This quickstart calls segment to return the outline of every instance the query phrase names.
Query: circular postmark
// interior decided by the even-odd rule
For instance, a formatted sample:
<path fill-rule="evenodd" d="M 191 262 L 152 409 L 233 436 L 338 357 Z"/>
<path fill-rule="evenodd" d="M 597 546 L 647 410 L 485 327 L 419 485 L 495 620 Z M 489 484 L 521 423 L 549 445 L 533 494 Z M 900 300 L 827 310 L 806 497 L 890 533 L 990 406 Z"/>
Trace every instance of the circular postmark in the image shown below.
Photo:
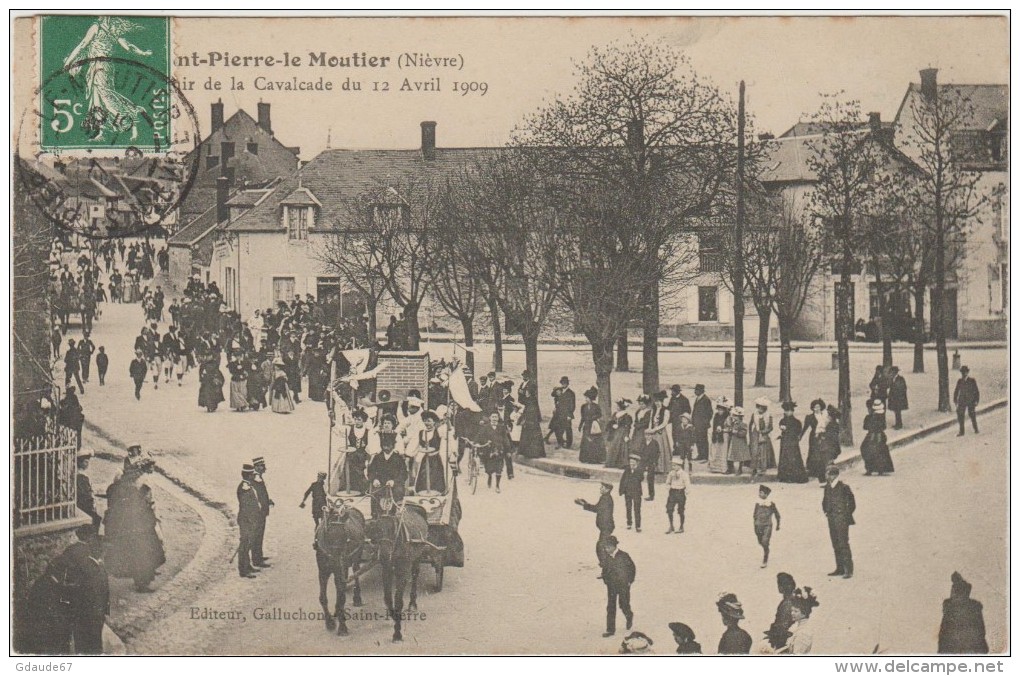
<path fill-rule="evenodd" d="M 94 239 L 133 236 L 159 229 L 174 230 L 179 206 L 196 179 L 200 158 L 200 132 L 196 111 L 171 77 L 143 63 L 124 58 L 100 57 L 79 60 L 48 76 L 35 93 L 35 102 L 21 117 L 15 140 L 15 170 L 19 189 L 24 190 L 44 216 L 60 227 Z"/>

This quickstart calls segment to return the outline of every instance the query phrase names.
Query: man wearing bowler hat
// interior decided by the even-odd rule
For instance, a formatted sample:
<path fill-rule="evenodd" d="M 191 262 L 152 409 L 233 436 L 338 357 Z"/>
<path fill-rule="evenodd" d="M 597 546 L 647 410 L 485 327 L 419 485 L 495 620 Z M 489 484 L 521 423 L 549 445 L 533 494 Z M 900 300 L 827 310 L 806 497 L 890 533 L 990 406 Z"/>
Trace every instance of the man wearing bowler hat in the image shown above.
<path fill-rule="evenodd" d="M 603 580 L 607 590 L 607 603 L 606 630 L 602 637 L 609 637 L 615 634 L 617 607 L 623 612 L 628 630 L 632 628 L 634 616 L 630 603 L 630 595 L 631 587 L 636 577 L 636 567 L 632 558 L 618 547 L 618 539 L 610 534 L 606 541 L 606 564 L 603 571 Z"/>
<path fill-rule="evenodd" d="M 839 480 L 839 469 L 834 465 L 829 465 L 826 471 L 826 480 L 823 499 L 823 511 L 827 518 L 831 540 L 836 561 L 836 569 L 828 575 L 849 578 L 853 576 L 854 568 L 849 539 L 849 527 L 855 524 L 853 516 L 856 506 L 854 495 L 850 487 Z"/>
<path fill-rule="evenodd" d="M 695 397 L 692 407 L 692 423 L 695 430 L 695 437 L 697 452 L 696 461 L 707 461 L 709 449 L 708 433 L 712 425 L 714 410 L 712 403 L 705 393 L 705 385 L 697 384 L 694 389 Z"/>

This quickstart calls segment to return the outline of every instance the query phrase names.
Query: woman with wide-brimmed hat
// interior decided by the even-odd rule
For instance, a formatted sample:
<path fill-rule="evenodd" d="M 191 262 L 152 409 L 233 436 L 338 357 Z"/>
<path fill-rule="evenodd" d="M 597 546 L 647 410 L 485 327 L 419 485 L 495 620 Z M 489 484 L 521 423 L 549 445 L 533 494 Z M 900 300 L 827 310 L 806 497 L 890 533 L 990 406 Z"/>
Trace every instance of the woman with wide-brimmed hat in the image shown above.
<path fill-rule="evenodd" d="M 651 399 L 647 394 L 642 394 L 637 397 L 637 407 L 633 416 L 633 425 L 631 437 L 629 444 L 629 453 L 634 454 L 641 454 L 645 444 L 645 431 L 651 426 Z"/>
<path fill-rule="evenodd" d="M 673 445 L 670 412 L 667 405 L 668 394 L 664 389 L 652 395 L 652 404 L 651 426 L 646 432 L 647 441 L 654 441 L 659 449 L 659 454 L 655 472 L 664 475 L 669 473 L 671 462 Z M 654 497 L 650 495 L 647 499 Z"/>
<path fill-rule="evenodd" d="M 810 406 L 811 412 L 805 418 L 803 425 L 802 436 L 808 435 L 808 453 L 805 465 L 809 476 L 817 479 L 821 485 L 825 483 L 825 473 L 828 462 L 823 454 L 822 441 L 824 436 L 827 419 L 825 401 L 821 399 L 814 399 Z"/>
<path fill-rule="evenodd" d="M 276 413 L 287 414 L 293 411 L 295 407 L 292 397 L 284 360 L 278 356 L 273 362 L 273 380 L 271 388 L 271 408 Z"/>
<path fill-rule="evenodd" d="M 729 420 L 731 405 L 726 396 L 719 396 L 715 402 L 715 412 L 712 419 L 711 435 L 710 439 L 711 443 L 708 465 L 709 472 L 724 474 L 729 470 L 727 459 L 728 439 L 730 428 Z"/>
<path fill-rule="evenodd" d="M 753 643 L 751 637 L 746 631 L 739 627 L 739 621 L 745 618 L 741 604 L 734 593 L 726 593 L 721 595 L 716 604 L 726 630 L 719 641 L 718 654 L 749 654 Z"/>
<path fill-rule="evenodd" d="M 806 483 L 809 478 L 803 460 L 799 444 L 802 433 L 802 422 L 795 417 L 796 402 L 791 401 L 782 402 L 783 415 L 780 419 L 778 425 L 780 432 L 780 449 L 778 463 L 778 481 L 786 483 Z"/>
<path fill-rule="evenodd" d="M 734 406 L 730 413 L 730 424 L 727 454 L 727 461 L 731 463 L 737 476 L 742 475 L 743 466 L 752 459 L 747 439 L 748 433 L 748 426 L 744 419 L 744 411 L 742 407 Z"/>
<path fill-rule="evenodd" d="M 585 401 L 580 410 L 580 421 L 579 430 L 582 435 L 580 446 L 579 460 L 583 463 L 590 464 L 600 464 L 606 462 L 606 450 L 603 432 L 603 413 L 598 403 L 598 389 L 593 386 L 584 392 Z"/>
<path fill-rule="evenodd" d="M 760 397 L 754 401 L 754 409 L 748 422 L 748 443 L 752 458 L 751 463 L 751 469 L 752 477 L 760 476 L 767 470 L 776 466 L 775 455 L 771 435 L 774 429 L 772 416 L 769 412 L 770 401 L 764 397 Z"/>
<path fill-rule="evenodd" d="M 866 435 L 861 445 L 861 456 L 864 462 L 866 476 L 870 476 L 875 473 L 882 475 L 893 472 L 894 468 L 887 441 L 886 431 L 885 403 L 879 399 L 872 399 L 867 402 L 868 413 L 865 417 L 863 425 Z"/>
<path fill-rule="evenodd" d="M 628 410 L 632 403 L 629 399 L 623 398 L 616 402 L 617 409 L 610 418 L 607 425 L 607 435 L 608 439 L 605 466 L 611 468 L 624 469 L 627 465 L 629 450 L 628 446 L 633 420 Z"/>

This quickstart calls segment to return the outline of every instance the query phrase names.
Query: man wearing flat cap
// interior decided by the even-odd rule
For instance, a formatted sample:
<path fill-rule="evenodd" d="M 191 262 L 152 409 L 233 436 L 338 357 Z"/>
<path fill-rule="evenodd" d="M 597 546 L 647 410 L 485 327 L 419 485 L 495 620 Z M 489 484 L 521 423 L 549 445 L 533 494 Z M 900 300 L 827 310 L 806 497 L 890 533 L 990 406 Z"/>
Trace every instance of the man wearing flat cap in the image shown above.
<path fill-rule="evenodd" d="M 596 545 L 596 553 L 600 567 L 604 567 L 608 555 L 605 548 L 607 540 L 612 534 L 615 528 L 614 513 L 614 505 L 612 495 L 612 484 L 607 482 L 601 482 L 599 501 L 593 505 L 580 497 L 574 501 L 587 511 L 594 512 L 596 516 L 596 526 L 599 532 L 599 536 Z"/>
<path fill-rule="evenodd" d="M 303 509 L 309 496 L 312 498 L 312 515 L 314 522 L 317 527 L 322 516 L 322 512 L 327 503 L 325 487 L 326 472 L 318 472 L 316 481 L 309 486 L 304 495 L 299 507 Z"/>

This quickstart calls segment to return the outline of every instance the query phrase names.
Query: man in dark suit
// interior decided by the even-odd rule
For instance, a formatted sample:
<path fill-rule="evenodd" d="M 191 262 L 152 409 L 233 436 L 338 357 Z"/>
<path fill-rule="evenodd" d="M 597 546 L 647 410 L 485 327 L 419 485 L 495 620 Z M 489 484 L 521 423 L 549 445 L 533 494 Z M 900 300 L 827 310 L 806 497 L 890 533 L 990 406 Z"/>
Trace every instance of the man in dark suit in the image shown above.
<path fill-rule="evenodd" d="M 953 401 L 957 408 L 957 415 L 959 426 L 958 436 L 963 436 L 965 432 L 965 416 L 969 413 L 975 435 L 979 432 L 976 417 L 976 408 L 980 399 L 979 389 L 976 381 L 969 376 L 969 367 L 961 366 L 960 370 L 961 376 L 955 387 Z"/>
<path fill-rule="evenodd" d="M 617 606 L 623 612 L 628 630 L 632 628 L 634 615 L 630 605 L 630 588 L 636 577 L 636 567 L 630 555 L 618 548 L 618 539 L 614 536 L 608 536 L 606 543 L 607 557 L 603 577 L 607 590 L 607 604 L 606 631 L 602 637 L 608 637 L 615 634 Z"/>
<path fill-rule="evenodd" d="M 572 423 L 576 408 L 576 395 L 570 387 L 569 379 L 565 376 L 560 379 L 559 393 L 555 398 L 553 418 L 550 424 L 554 429 L 558 447 L 568 449 L 572 447 L 573 438 Z"/>
<path fill-rule="evenodd" d="M 85 473 L 94 454 L 91 450 L 83 450 L 78 452 L 76 459 L 77 470 L 76 475 L 76 504 L 79 511 L 91 517 L 93 526 L 97 532 L 102 519 L 96 508 L 93 489 L 89 478 Z"/>
<path fill-rule="evenodd" d="M 599 532 L 599 536 L 596 546 L 596 552 L 600 567 L 604 568 L 608 557 L 606 550 L 606 545 L 615 528 L 614 513 L 614 503 L 611 493 L 613 485 L 607 482 L 601 482 L 600 497 L 597 503 L 593 505 L 582 498 L 575 499 L 575 504 L 582 506 L 585 510 L 596 513 L 596 526 Z"/>
<path fill-rule="evenodd" d="M 836 569 L 828 575 L 833 576 L 842 576 L 847 579 L 853 577 L 853 562 L 849 539 L 849 527 L 855 524 L 853 516 L 856 506 L 855 499 L 852 490 L 845 484 L 838 480 L 839 469 L 831 464 L 827 469 L 822 508 L 827 518 L 830 536 L 836 561 Z"/>
<path fill-rule="evenodd" d="M 267 487 L 263 477 L 267 470 L 266 464 L 263 457 L 253 458 L 253 464 L 255 471 L 252 480 L 252 485 L 259 500 L 261 518 L 257 525 L 252 546 L 252 565 L 261 568 L 267 568 L 271 566 L 267 561 L 268 557 L 264 556 L 263 547 L 266 525 L 270 509 L 275 503 L 270 499 Z"/>
<path fill-rule="evenodd" d="M 689 415 L 692 411 L 690 402 L 688 398 L 682 394 L 682 390 L 680 384 L 675 384 L 670 387 L 671 396 L 667 407 L 670 413 L 670 421 L 672 428 L 674 444 L 674 449 L 670 449 L 673 454 L 677 454 L 677 443 L 681 436 L 679 431 L 681 427 L 680 416 L 685 413 Z"/>
<path fill-rule="evenodd" d="M 641 464 L 642 456 L 634 454 L 629 457 L 629 466 L 624 470 L 619 487 L 619 494 L 624 497 L 626 507 L 627 527 L 629 530 L 633 524 L 637 532 L 641 532 L 641 518 L 642 480 L 646 471 Z"/>
<path fill-rule="evenodd" d="M 372 497 L 372 514 L 373 518 L 380 516 L 384 511 L 388 512 L 403 499 L 408 476 L 406 463 L 403 456 L 384 443 L 383 450 L 372 457 L 367 469 L 368 478 L 371 483 Z M 389 497 L 384 491 L 378 490 L 385 486 L 391 488 L 393 503 L 383 510 L 382 498 Z"/>
<path fill-rule="evenodd" d="M 711 427 L 714 410 L 713 405 L 705 393 L 705 385 L 697 384 L 694 389 L 695 395 L 692 412 L 692 423 L 694 427 L 697 452 L 696 461 L 707 461 L 709 450 L 709 431 Z"/>
<path fill-rule="evenodd" d="M 245 464 L 242 468 L 242 480 L 237 488 L 238 507 L 237 520 L 240 538 L 237 553 L 239 575 L 244 578 L 254 578 L 255 576 L 251 560 L 251 556 L 255 535 L 262 518 L 261 507 L 258 496 L 253 486 L 255 471 L 253 465 Z"/>
<path fill-rule="evenodd" d="M 85 526 L 78 530 L 77 535 L 81 541 L 64 552 L 76 581 L 77 593 L 72 606 L 72 632 L 76 654 L 98 655 L 103 653 L 102 632 L 106 616 L 110 614 L 110 603 L 109 580 L 103 559 L 103 542 L 94 527 Z"/>

